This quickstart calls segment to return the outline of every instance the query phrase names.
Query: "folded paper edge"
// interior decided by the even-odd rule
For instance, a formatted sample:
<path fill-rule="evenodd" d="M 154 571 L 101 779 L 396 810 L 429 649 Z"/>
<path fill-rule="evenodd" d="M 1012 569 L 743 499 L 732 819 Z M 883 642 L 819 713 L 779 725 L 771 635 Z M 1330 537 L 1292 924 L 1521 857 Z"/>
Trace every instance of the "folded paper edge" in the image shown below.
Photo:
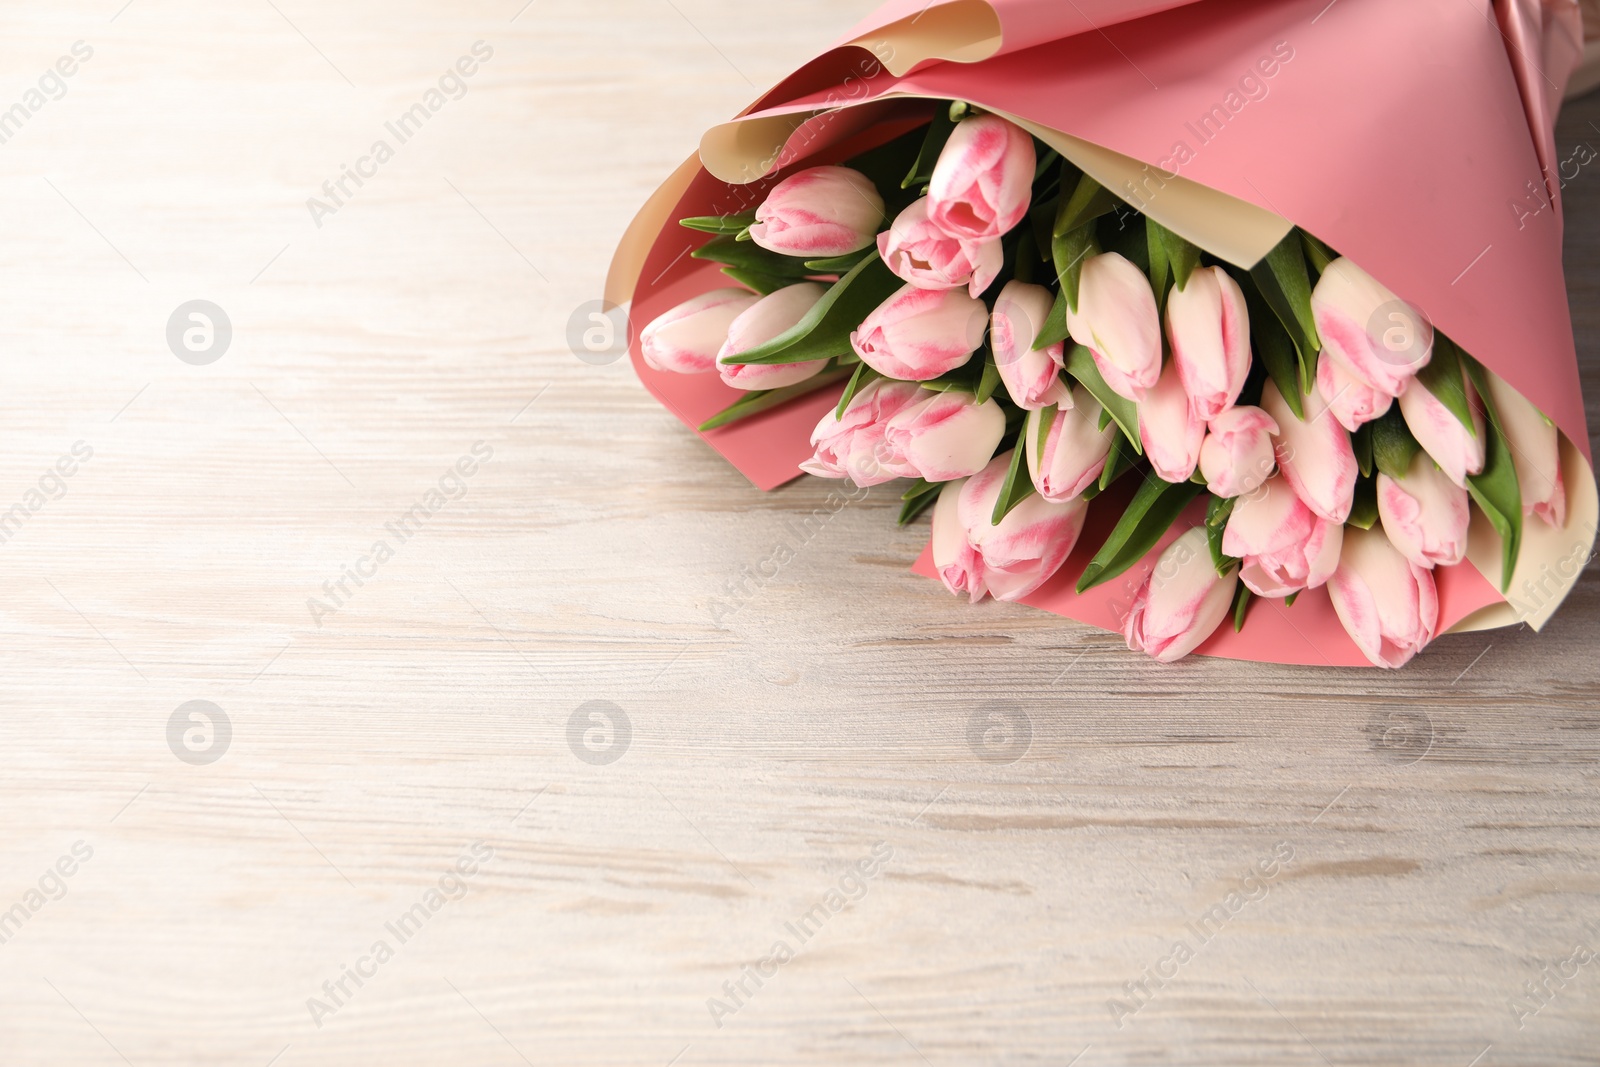
<path fill-rule="evenodd" d="M 989 59 L 1001 50 L 1003 39 L 1001 19 L 993 6 L 985 0 L 954 0 L 950 3 L 927 5 L 913 14 L 847 40 L 839 47 L 854 46 L 870 50 L 893 75 L 901 76 L 925 62 L 936 60 L 970 63 Z"/>
<path fill-rule="evenodd" d="M 1255 204 L 1095 144 L 973 100 L 977 104 L 1024 128 L 1118 195 L 1153 186 L 1162 192 L 1160 208 L 1150 205 L 1139 209 L 1181 236 L 1240 268 L 1251 268 L 1292 230 L 1294 223 Z M 868 100 L 812 111 L 756 114 L 718 125 L 702 139 L 701 158 L 708 171 L 721 180 L 734 184 L 756 180 L 772 171 L 790 134 L 812 118 L 857 108 L 889 105 L 900 99 L 942 99 L 932 95 L 894 90 Z"/>
<path fill-rule="evenodd" d="M 688 188 L 701 165 L 697 155 L 692 155 L 662 182 L 643 204 L 620 238 L 608 268 L 604 289 L 604 299 L 610 306 L 623 306 L 631 303 L 648 254 L 664 227 L 672 222 L 671 213 Z"/>
<path fill-rule="evenodd" d="M 1600 497 L 1590 463 L 1563 433 L 1558 438 L 1566 501 L 1566 520 L 1561 528 L 1552 528 L 1536 517 L 1525 515 L 1519 554 L 1510 582 L 1503 582 L 1502 541 L 1480 508 L 1473 510 L 1466 557 L 1496 589 L 1505 589 L 1506 602 L 1485 608 L 1461 620 L 1447 632 L 1466 632 L 1525 623 L 1537 632 L 1549 621 L 1581 576 L 1592 554 L 1600 512 Z"/>

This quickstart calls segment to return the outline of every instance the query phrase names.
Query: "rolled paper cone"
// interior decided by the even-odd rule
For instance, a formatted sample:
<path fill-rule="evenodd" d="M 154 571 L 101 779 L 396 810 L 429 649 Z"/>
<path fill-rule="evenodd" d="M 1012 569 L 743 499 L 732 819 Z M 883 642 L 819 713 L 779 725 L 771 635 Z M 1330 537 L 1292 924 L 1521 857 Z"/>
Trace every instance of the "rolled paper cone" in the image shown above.
<path fill-rule="evenodd" d="M 842 162 L 928 122 L 944 101 L 959 100 L 1014 121 L 1135 208 L 1224 262 L 1250 269 L 1297 225 L 1353 260 L 1554 421 L 1569 504 L 1562 528 L 1526 521 L 1515 574 L 1501 575 L 1501 541 L 1476 504 L 1466 562 L 1437 570 L 1440 629 L 1546 622 L 1575 582 L 1591 549 L 1599 512 L 1561 261 L 1562 218 L 1552 129 L 1564 87 L 1585 56 L 1575 8 L 1533 0 L 1497 1 L 1493 20 L 1472 5 L 1402 5 L 1380 0 L 1294 0 L 1238 7 L 1185 0 L 895 0 L 884 5 L 736 118 L 704 135 L 699 158 L 674 174 L 630 227 L 614 262 L 606 293 L 640 324 L 697 292 L 727 283 L 720 271 L 686 254 L 705 238 L 676 226 L 676 218 L 750 211 L 777 178 L 799 167 Z M 1273 600 L 1250 608 L 1273 624 L 1223 627 L 1197 650 L 1203 654 L 1303 664 L 1366 665 L 1319 589 L 1286 606 Z M 1022 602 L 1117 631 L 1127 596 L 1165 544 L 1199 519 L 1192 510 L 1135 568 L 1078 596 L 1072 586 L 1128 499 L 1120 482 L 1095 500 L 1076 551 L 1056 576 Z M 705 435 L 709 443 L 764 489 L 795 476 L 813 426 L 839 395 L 835 387 Z M 643 366 L 635 343 L 634 363 L 645 386 L 692 427 L 738 397 L 711 376 L 670 376 Z"/>

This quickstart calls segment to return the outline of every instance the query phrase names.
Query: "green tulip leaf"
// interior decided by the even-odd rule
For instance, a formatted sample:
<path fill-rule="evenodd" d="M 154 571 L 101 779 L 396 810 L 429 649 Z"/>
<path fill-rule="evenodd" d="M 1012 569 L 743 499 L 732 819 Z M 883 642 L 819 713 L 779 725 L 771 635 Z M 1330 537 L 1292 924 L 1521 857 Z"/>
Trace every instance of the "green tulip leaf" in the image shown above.
<path fill-rule="evenodd" d="M 1019 440 L 1018 446 L 1013 449 L 1009 468 L 991 516 L 991 525 L 998 525 L 1008 513 L 1024 500 L 1036 491 L 1027 470 L 1023 442 Z"/>
<path fill-rule="evenodd" d="M 1052 228 L 1052 237 L 1059 238 L 1113 210 L 1118 204 L 1117 198 L 1086 173 L 1080 172 L 1075 188 L 1062 202 Z"/>
<path fill-rule="evenodd" d="M 1310 262 L 1311 268 L 1319 275 L 1325 271 L 1329 263 L 1338 256 L 1327 245 L 1304 230 L 1298 231 L 1305 255 Z"/>
<path fill-rule="evenodd" d="M 1137 405 L 1111 389 L 1099 371 L 1088 348 L 1075 344 L 1066 352 L 1066 372 L 1092 394 L 1102 407 L 1117 423 L 1127 441 L 1137 454 L 1143 454 L 1138 425 Z"/>
<path fill-rule="evenodd" d="M 724 234 L 714 237 L 690 254 L 692 258 L 720 263 L 733 268 L 802 280 L 810 273 L 802 260 L 772 252 L 750 241 L 740 241 L 734 236 Z"/>
<path fill-rule="evenodd" d="M 1373 424 L 1369 422 L 1361 425 L 1351 436 L 1352 447 L 1358 466 L 1361 477 L 1371 477 L 1373 473 Z"/>
<path fill-rule="evenodd" d="M 1248 587 L 1241 580 L 1236 587 L 1233 610 L 1233 619 L 1235 632 L 1241 632 L 1243 627 L 1248 609 L 1252 599 L 1252 594 Z"/>
<path fill-rule="evenodd" d="M 841 419 L 850 402 L 861 389 L 881 375 L 866 364 L 858 361 L 854 371 L 835 409 L 835 419 Z"/>
<path fill-rule="evenodd" d="M 903 284 L 875 254 L 839 279 L 795 326 L 763 344 L 728 358 L 725 362 L 739 364 L 786 364 L 851 354 L 850 335 L 874 309 L 896 291 Z"/>
<path fill-rule="evenodd" d="M 779 389 L 750 391 L 723 410 L 701 424 L 697 429 L 702 433 L 725 426 L 776 407 L 790 400 L 821 390 L 839 382 L 851 372 L 842 368 L 824 368 L 821 372 L 802 382 Z"/>
<path fill-rule="evenodd" d="M 1185 508 L 1203 490 L 1192 482 L 1168 483 L 1147 474 L 1128 507 L 1105 542 L 1085 569 L 1076 586 L 1080 594 L 1121 574 L 1139 562 L 1154 546 L 1180 516 Z"/>
<path fill-rule="evenodd" d="M 1302 386 L 1299 361 L 1292 340 L 1258 288 L 1252 275 L 1232 269 L 1231 274 L 1245 295 L 1254 351 L 1294 415 L 1303 420 L 1305 416 L 1303 398 L 1306 391 Z"/>
<path fill-rule="evenodd" d="M 920 187 L 930 182 L 934 167 L 945 145 L 954 131 L 956 124 L 951 118 L 949 108 L 938 108 L 935 112 L 931 122 L 926 129 L 916 158 L 900 184 L 901 189 Z"/>
<path fill-rule="evenodd" d="M 1185 288 L 1194 270 L 1199 266 L 1201 250 L 1195 245 L 1146 216 L 1147 237 L 1151 266 L 1154 270 L 1159 248 L 1161 258 L 1170 272 L 1172 282 L 1177 289 L 1181 290 Z"/>
<path fill-rule="evenodd" d="M 1465 386 L 1462 353 L 1460 347 L 1442 333 L 1435 329 L 1431 356 L 1428 363 L 1417 371 L 1416 377 L 1466 428 L 1470 436 L 1476 437 L 1477 432 Z"/>
<path fill-rule="evenodd" d="M 1077 310 L 1079 281 L 1084 261 L 1100 252 L 1094 225 L 1090 222 L 1053 238 L 1051 243 L 1052 257 L 1061 291 L 1073 313 Z M 1062 317 L 1062 328 L 1065 329 L 1065 308 Z"/>
<path fill-rule="evenodd" d="M 1086 500 L 1104 491 L 1122 475 L 1134 466 L 1138 454 L 1125 436 L 1119 432 L 1114 436 L 1111 450 L 1097 482 L 1089 487 L 1084 496 Z"/>
<path fill-rule="evenodd" d="M 1502 592 L 1508 590 L 1520 551 L 1523 516 L 1521 492 L 1509 443 L 1498 412 L 1488 393 L 1487 373 L 1477 361 L 1463 352 L 1461 362 L 1471 378 L 1486 412 L 1485 464 L 1482 472 L 1467 478 L 1469 491 L 1502 539 Z"/>
<path fill-rule="evenodd" d="M 1397 480 L 1405 477 L 1417 452 L 1421 447 L 1406 424 L 1398 404 L 1392 404 L 1389 410 L 1382 416 L 1363 426 L 1362 430 L 1370 427 L 1370 441 L 1372 465 L 1379 471 Z"/>
<path fill-rule="evenodd" d="M 1065 341 L 1069 336 L 1066 321 L 1066 298 L 1064 290 L 1058 290 L 1051 307 L 1031 348 L 1037 351 Z"/>
<path fill-rule="evenodd" d="M 1311 287 L 1302 243 L 1297 231 L 1292 230 L 1249 272 L 1262 296 L 1289 335 L 1299 356 L 1301 392 L 1309 393 L 1315 380 L 1316 362 L 1321 344 L 1310 305 Z"/>
<path fill-rule="evenodd" d="M 1347 521 L 1348 525 L 1355 526 L 1364 530 L 1371 529 L 1378 517 L 1375 480 L 1371 478 L 1359 478 L 1356 483 L 1351 510 Z"/>
<path fill-rule="evenodd" d="M 819 274 L 844 274 L 860 264 L 864 260 L 877 255 L 875 243 L 859 251 L 836 257 L 804 261 L 804 265 L 808 272 Z"/>
<path fill-rule="evenodd" d="M 694 230 L 715 234 L 739 235 L 756 222 L 754 210 L 747 212 L 730 215 L 690 217 L 679 220 L 679 225 Z"/>
<path fill-rule="evenodd" d="M 1239 562 L 1239 558 L 1226 555 L 1222 548 L 1223 537 L 1237 498 L 1223 498 L 1212 496 L 1208 504 L 1205 526 L 1213 563 L 1219 576 L 1226 576 Z"/>
<path fill-rule="evenodd" d="M 770 274 L 763 272 L 730 266 L 724 266 L 721 272 L 734 281 L 760 295 L 764 296 L 797 283 L 800 279 Z"/>

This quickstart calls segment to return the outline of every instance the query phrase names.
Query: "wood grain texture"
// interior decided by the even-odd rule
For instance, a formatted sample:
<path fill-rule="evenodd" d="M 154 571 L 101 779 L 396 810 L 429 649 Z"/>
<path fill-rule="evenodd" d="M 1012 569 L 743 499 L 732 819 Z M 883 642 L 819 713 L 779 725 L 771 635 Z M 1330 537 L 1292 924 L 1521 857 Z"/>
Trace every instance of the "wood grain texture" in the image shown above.
<path fill-rule="evenodd" d="M 1600 1046 L 1600 960 L 1582 967 L 1520 1028 L 1507 1003 L 1580 944 L 1600 948 L 1600 588 L 1591 569 L 1547 631 L 1447 636 L 1398 674 L 1195 661 L 1158 667 L 1107 635 L 1024 607 L 963 603 L 908 572 L 925 532 L 895 529 L 890 486 L 834 510 L 815 479 L 760 495 L 647 397 L 624 362 L 592 367 L 568 349 L 567 318 L 598 293 L 612 244 L 634 209 L 699 137 L 868 9 L 870 0 L 786 4 L 782 31 L 763 7 L 698 0 L 422 4 L 77 0 L 5 11 L 0 105 L 10 106 L 78 39 L 95 53 L 0 151 L 6 337 L 0 512 L 82 440 L 94 453 L 5 543 L 0 656 L 0 1064 L 17 1065 L 645 1064 L 1589 1064 Z M 1588 164 L 1568 185 L 1569 281 L 1592 426 L 1600 424 L 1600 169 Z M 480 39 L 493 58 L 319 228 L 305 206 Z M 191 367 L 167 349 L 167 317 L 196 297 L 226 309 L 234 340 L 217 363 Z M 221 759 L 192 766 L 169 749 L 168 717 L 187 700 L 215 701 L 233 727 Z M 590 701 L 611 701 L 632 726 L 622 758 L 591 765 L 569 748 L 569 719 Z M 408 540 L 386 530 L 481 440 L 494 455 Z M 307 1004 L 382 939 L 395 953 L 317 1025 Z M 394 553 L 318 621 L 306 604 L 383 538 Z M 782 940 L 796 953 L 720 1019 L 707 1006 Z M 427 912 L 427 891 L 477 841 L 494 850 L 459 897 Z M 1558 142 L 1600 144 L 1600 98 L 1570 106 Z M 59 885 L 44 873 L 78 841 L 93 854 Z M 387 927 L 420 900 L 428 921 L 403 944 Z M 732 592 L 746 569 L 791 553 L 775 575 Z M 833 915 L 825 901 L 841 884 L 860 898 Z"/>

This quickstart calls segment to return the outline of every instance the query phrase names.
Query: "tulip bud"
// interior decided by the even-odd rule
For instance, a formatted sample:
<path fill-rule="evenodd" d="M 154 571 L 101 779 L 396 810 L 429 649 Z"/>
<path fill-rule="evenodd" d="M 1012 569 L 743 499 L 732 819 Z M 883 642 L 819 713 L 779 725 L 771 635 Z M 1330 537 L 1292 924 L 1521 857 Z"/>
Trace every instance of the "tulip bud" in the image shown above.
<path fill-rule="evenodd" d="M 724 383 L 739 390 L 769 390 L 796 384 L 820 373 L 827 360 L 814 360 L 790 364 L 733 364 L 726 360 L 767 342 L 795 326 L 825 293 L 824 287 L 816 283 L 804 282 L 780 289 L 762 298 L 737 316 L 730 325 L 727 339 L 718 354 L 718 371 Z"/>
<path fill-rule="evenodd" d="M 719 350 L 727 339 L 730 325 L 739 314 L 756 303 L 759 298 L 746 290 L 734 288 L 720 288 L 702 294 L 678 305 L 654 319 L 640 333 L 641 354 L 647 365 L 658 371 L 682 373 L 702 373 L 714 369 Z"/>
<path fill-rule="evenodd" d="M 1272 437 L 1280 431 L 1277 422 L 1258 406 L 1237 406 L 1225 410 L 1211 421 L 1199 454 L 1199 468 L 1211 493 L 1226 499 L 1250 492 L 1263 483 L 1275 470 L 1276 464 Z"/>
<path fill-rule="evenodd" d="M 872 311 L 850 337 L 852 347 L 863 362 L 885 376 L 905 380 L 921 381 L 933 379 L 967 363 L 976 349 L 981 345 L 988 316 L 985 304 L 958 289 L 928 290 L 906 285 Z"/>
<path fill-rule="evenodd" d="M 1318 359 L 1317 384 L 1320 394 L 1328 400 L 1328 410 L 1347 431 L 1354 432 L 1363 424 L 1384 415 L 1394 401 L 1392 397 L 1374 388 L 1358 377 L 1352 374 L 1335 358 Z"/>
<path fill-rule="evenodd" d="M 1137 592 L 1122 631 L 1130 649 L 1144 651 L 1160 662 L 1169 663 L 1185 656 L 1212 634 L 1228 613 L 1237 587 L 1238 575 L 1232 572 L 1224 577 L 1218 575 L 1210 554 L 1204 529 L 1194 526 L 1165 548 L 1151 572 Z"/>
<path fill-rule="evenodd" d="M 1414 457 L 1405 476 L 1398 480 L 1380 471 L 1376 484 L 1378 513 L 1384 530 L 1393 546 L 1412 563 L 1430 569 L 1436 565 L 1450 566 L 1460 562 L 1465 556 L 1470 515 L 1468 491 L 1457 485 L 1420 450 Z"/>
<path fill-rule="evenodd" d="M 1089 349 L 1102 376 L 1113 391 L 1128 399 L 1141 402 L 1160 376 L 1162 361 L 1161 326 L 1153 290 L 1146 275 L 1121 255 L 1113 252 L 1092 256 L 1083 263 L 1080 274 L 1077 311 L 1067 308 L 1066 321 L 1071 338 Z"/>
<path fill-rule="evenodd" d="M 1310 298 L 1315 324 L 1323 342 L 1323 354 L 1340 362 L 1349 374 L 1389 397 L 1399 396 L 1416 373 L 1432 359 L 1433 328 L 1426 318 L 1345 257 L 1333 260 L 1322 273 Z"/>
<path fill-rule="evenodd" d="M 1274 446 L 1279 468 L 1299 497 L 1314 514 L 1333 523 L 1342 524 L 1347 520 L 1353 503 L 1355 486 L 1359 472 L 1349 434 L 1330 413 L 1318 389 L 1314 388 L 1303 400 L 1306 419 L 1302 420 L 1294 415 L 1273 381 L 1267 380 L 1260 405 L 1280 427 Z"/>
<path fill-rule="evenodd" d="M 840 418 L 831 410 L 822 418 L 811 437 L 815 456 L 798 464 L 803 471 L 825 478 L 849 478 L 858 486 L 867 487 L 902 477 L 913 477 L 917 474 L 902 458 L 894 455 L 885 443 L 885 432 L 888 421 L 901 411 L 923 400 L 928 393 L 917 384 L 880 378 L 872 381 L 857 392 Z"/>
<path fill-rule="evenodd" d="M 1353 526 L 1345 532 L 1339 565 L 1328 583 L 1331 602 L 1343 626 L 1365 657 L 1377 667 L 1395 668 L 1403 665 L 1434 638 L 1438 619 L 1438 598 L 1432 572 L 1404 558 L 1377 526 L 1368 531 Z"/>
<path fill-rule="evenodd" d="M 949 235 L 929 220 L 927 215 L 928 199 L 924 197 L 914 202 L 898 215 L 888 230 L 878 235 L 877 244 L 881 258 L 897 276 L 920 289 L 946 289 L 967 286 L 970 296 L 977 297 L 988 287 L 1004 265 L 1000 238 L 973 239 Z"/>
<path fill-rule="evenodd" d="M 999 404 L 992 397 L 979 404 L 973 394 L 957 389 L 930 393 L 925 401 L 907 406 L 890 419 L 885 430 L 885 446 L 893 461 L 930 482 L 947 481 L 976 474 L 988 464 L 1005 433 L 1006 417 Z"/>
<path fill-rule="evenodd" d="M 1560 459 L 1559 432 L 1554 424 L 1520 393 L 1491 372 L 1488 376 L 1489 394 L 1509 443 L 1520 488 L 1524 513 L 1537 515 L 1549 525 L 1558 528 L 1565 526 L 1566 498 Z"/>
<path fill-rule="evenodd" d="M 1463 375 L 1463 384 L 1466 392 L 1473 425 L 1471 430 L 1418 379 L 1413 379 L 1399 398 L 1400 409 L 1408 428 L 1424 449 L 1457 486 L 1465 488 L 1467 476 L 1481 473 L 1486 457 L 1485 426 L 1476 393 L 1469 378 Z"/>
<path fill-rule="evenodd" d="M 998 600 L 1014 601 L 1037 589 L 1061 567 L 1077 542 L 1087 510 L 1087 502 L 1052 503 L 1031 495 L 1016 506 L 996 525 L 990 521 L 1010 465 L 1012 455 L 1008 452 L 994 458 L 978 475 L 946 484 L 934 509 L 932 543 L 934 565 L 946 587 L 956 594 L 967 592 L 974 603 L 987 593 Z"/>
<path fill-rule="evenodd" d="M 1157 475 L 1165 481 L 1176 483 L 1186 481 L 1192 476 L 1197 466 L 1206 428 L 1204 423 L 1196 417 L 1174 361 L 1161 372 L 1157 382 L 1138 406 L 1138 429 L 1144 451 Z"/>
<path fill-rule="evenodd" d="M 1344 527 L 1317 517 L 1306 507 L 1283 476 L 1268 478 L 1256 491 L 1237 498 L 1222 537 L 1222 552 L 1241 559 L 1240 577 L 1252 592 L 1265 597 L 1283 597 L 1300 590 L 1324 585 L 1338 565 Z"/>
<path fill-rule="evenodd" d="M 1033 350 L 1033 344 L 1049 313 L 1054 297 L 1045 287 L 1012 280 L 1004 286 L 996 300 L 991 320 L 990 336 L 999 375 L 1013 401 L 1024 410 L 1035 410 L 1053 404 L 1060 404 L 1068 390 L 1057 374 L 1063 365 L 1064 346 L 1059 342 L 1039 350 Z"/>
<path fill-rule="evenodd" d="M 1118 429 L 1112 422 L 1100 429 L 1101 405 L 1081 386 L 1075 386 L 1056 412 L 1041 443 L 1038 435 L 1044 417 L 1042 411 L 1030 411 L 1023 434 L 1030 479 L 1041 497 L 1053 503 L 1068 502 L 1078 498 L 1101 476 Z"/>
<path fill-rule="evenodd" d="M 1219 266 L 1194 270 L 1185 288 L 1172 290 L 1167 297 L 1166 334 L 1185 390 L 1199 420 L 1209 422 L 1237 401 L 1252 365 L 1248 313 L 1243 292 L 1231 276 Z"/>
<path fill-rule="evenodd" d="M 884 203 L 872 182 L 857 170 L 838 166 L 820 166 L 799 171 L 776 184 L 756 211 L 756 221 L 750 228 L 750 236 L 754 243 L 772 252 L 811 259 L 829 258 L 853 253 L 872 245 L 883 221 Z"/>
<path fill-rule="evenodd" d="M 952 237 L 992 238 L 1004 235 L 1024 217 L 1029 206 L 1036 162 L 1032 136 L 996 115 L 983 115 L 961 121 L 952 132 L 935 165 L 930 181 L 928 218 Z"/>

